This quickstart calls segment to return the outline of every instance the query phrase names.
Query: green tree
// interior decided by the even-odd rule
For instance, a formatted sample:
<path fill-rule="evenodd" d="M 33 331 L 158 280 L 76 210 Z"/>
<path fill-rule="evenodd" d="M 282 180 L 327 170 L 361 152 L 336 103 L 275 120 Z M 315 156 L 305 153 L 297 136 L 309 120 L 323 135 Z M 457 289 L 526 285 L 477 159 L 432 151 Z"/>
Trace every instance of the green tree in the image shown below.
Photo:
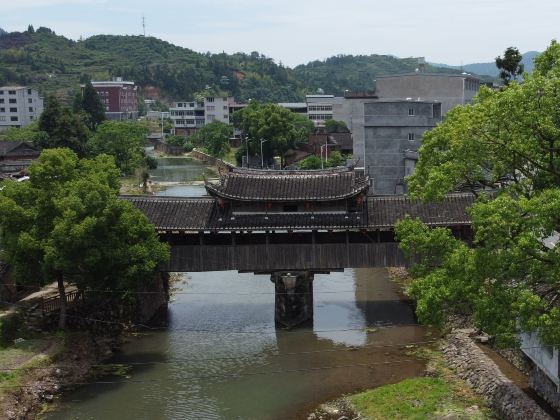
<path fill-rule="evenodd" d="M 98 94 L 93 86 L 89 80 L 85 85 L 82 96 L 81 109 L 89 115 L 89 124 L 88 126 L 90 130 L 95 130 L 98 125 L 106 119 L 105 114 L 105 108 L 102 103 L 100 99 Z"/>
<path fill-rule="evenodd" d="M 16 128 L 17 127 L 11 127 L 0 135 L 0 141 L 4 140 L 9 141 L 25 141 L 37 144 L 47 140 L 49 135 L 45 132 L 39 130 L 39 125 L 38 121 L 34 121 L 34 122 L 28 125 L 28 126 Z"/>
<path fill-rule="evenodd" d="M 233 133 L 232 127 L 229 125 L 216 120 L 215 120 L 197 130 L 189 139 L 194 145 L 201 146 L 207 153 L 213 156 L 220 158 L 226 155 L 230 149 L 229 139 Z"/>
<path fill-rule="evenodd" d="M 325 121 L 325 128 L 328 133 L 345 133 L 349 132 L 348 128 L 345 122 L 332 119 L 330 119 Z"/>
<path fill-rule="evenodd" d="M 509 47 L 505 50 L 503 58 L 499 56 L 495 58 L 496 67 L 500 70 L 499 74 L 505 85 L 507 85 L 516 80 L 518 76 L 522 75 L 524 70 L 524 66 L 521 62 L 523 58 L 518 49 L 514 47 Z"/>
<path fill-rule="evenodd" d="M 347 158 L 338 151 L 334 151 L 328 153 L 325 163 L 326 166 L 331 167 L 336 167 L 343 166 L 346 164 Z"/>
<path fill-rule="evenodd" d="M 113 156 L 117 165 L 122 172 L 128 174 L 132 174 L 136 168 L 143 165 L 145 161 L 144 143 L 147 132 L 147 127 L 135 122 L 113 121 L 105 121 L 98 126 L 96 131 L 88 143 L 88 149 L 92 155 L 107 154 Z"/>
<path fill-rule="evenodd" d="M 77 115 L 73 114 L 68 108 L 63 108 L 53 94 L 47 100 L 47 104 L 39 119 L 39 131 L 45 132 L 47 136 L 41 135 L 35 141 L 36 145 L 43 148 L 59 148 L 66 147 L 71 149 L 76 152 L 79 156 L 85 156 L 86 148 L 86 143 L 89 137 L 89 131 Z"/>
<path fill-rule="evenodd" d="M 288 149 L 294 148 L 300 143 L 306 142 L 308 136 L 314 129 L 313 123 L 306 117 L 292 112 L 275 104 L 263 104 L 253 101 L 245 108 L 235 113 L 233 118 L 235 127 L 242 131 L 249 141 L 249 150 L 252 155 L 260 154 L 260 139 L 268 140 L 263 145 L 263 152 L 265 160 L 270 160 L 276 154 L 280 155 L 284 164 L 284 155 Z"/>
<path fill-rule="evenodd" d="M 302 160 L 299 164 L 299 167 L 304 170 L 308 170 L 321 169 L 321 159 L 315 155 L 311 155 Z"/>
<path fill-rule="evenodd" d="M 185 137 L 177 135 L 170 135 L 165 138 L 165 142 L 170 145 L 175 146 L 184 146 L 186 139 Z"/>
<path fill-rule="evenodd" d="M 89 288 L 112 290 L 134 290 L 136 286 L 150 279 L 161 263 L 165 262 L 168 257 L 168 246 L 160 242 L 153 228 L 142 214 L 129 203 L 118 198 L 119 184 L 119 174 L 112 157 L 101 155 L 92 160 L 80 160 L 76 154 L 68 149 L 52 149 L 43 151 L 37 162 L 30 166 L 30 181 L 24 183 L 8 182 L 0 194 L 0 228 L 5 257 L 15 270 L 15 274 L 20 281 L 39 281 L 43 284 L 57 280 L 61 302 L 59 328 L 66 328 L 66 316 L 65 281 L 75 284 L 80 291 Z"/>
<path fill-rule="evenodd" d="M 474 247 L 469 247 L 455 239 L 447 229 L 428 229 L 418 221 L 406 220 L 397 225 L 396 232 L 405 253 L 418 256 L 420 262 L 413 267 L 412 295 L 416 298 L 418 315 L 422 321 L 437 323 L 442 321 L 449 312 L 457 311 L 472 314 L 477 325 L 504 342 L 515 340 L 519 329 L 538 332 L 545 343 L 560 343 L 560 308 L 553 303 L 560 298 L 560 249 L 555 243 L 560 227 L 560 111 L 557 105 L 560 100 L 560 54 L 558 45 L 553 43 L 536 64 L 536 71 L 521 84 L 511 84 L 500 92 L 483 89 L 473 105 L 458 107 L 450 111 L 445 121 L 424 136 L 417 168 L 408 180 L 409 190 L 413 196 L 425 199 L 439 199 L 449 192 L 459 189 L 469 189 L 480 197 L 470 210 L 474 234 Z M 482 190 L 487 187 L 498 188 L 497 197 L 487 196 Z"/>

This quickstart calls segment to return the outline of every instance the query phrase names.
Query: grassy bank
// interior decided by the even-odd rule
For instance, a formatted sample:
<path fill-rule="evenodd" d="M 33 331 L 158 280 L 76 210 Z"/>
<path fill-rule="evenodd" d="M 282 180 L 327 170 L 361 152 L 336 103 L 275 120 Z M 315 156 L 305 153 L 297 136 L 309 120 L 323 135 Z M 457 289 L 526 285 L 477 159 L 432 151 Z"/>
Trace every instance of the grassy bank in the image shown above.
<path fill-rule="evenodd" d="M 493 418 L 492 413 L 483 400 L 474 393 L 467 384 L 455 375 L 445 362 L 440 351 L 434 347 L 417 349 L 410 352 L 410 356 L 415 356 L 427 359 L 427 374 L 423 377 L 407 379 L 398 383 L 384 386 L 348 397 L 351 406 L 362 418 L 371 419 L 427 419 L 442 418 L 465 419 L 486 419 Z"/>

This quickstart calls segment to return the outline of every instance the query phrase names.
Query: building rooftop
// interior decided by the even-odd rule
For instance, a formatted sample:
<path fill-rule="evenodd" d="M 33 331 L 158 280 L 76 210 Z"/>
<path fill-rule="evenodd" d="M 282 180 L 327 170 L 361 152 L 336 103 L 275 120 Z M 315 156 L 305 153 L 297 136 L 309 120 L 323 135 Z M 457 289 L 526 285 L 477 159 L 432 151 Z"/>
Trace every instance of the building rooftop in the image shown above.
<path fill-rule="evenodd" d="M 28 89 L 28 87 L 24 86 L 2 86 L 1 85 L 0 90 L 15 90 Z"/>
<path fill-rule="evenodd" d="M 340 168 L 335 170 L 297 171 L 253 170 L 235 170 L 226 174 L 218 184 L 207 183 L 206 188 L 209 194 L 230 200 L 247 201 L 329 201 L 346 199 L 367 191 L 369 178 L 346 168 Z"/>
<path fill-rule="evenodd" d="M 0 141 L 0 157 L 4 157 L 10 152 L 14 150 L 23 145 L 24 145 L 28 148 L 35 150 L 39 153 L 39 149 L 38 149 L 30 143 L 29 142 L 19 141 Z"/>
<path fill-rule="evenodd" d="M 390 78 L 409 77 L 414 76 L 418 77 L 420 76 L 441 77 L 457 77 L 464 78 L 466 77 L 478 80 L 480 80 L 480 78 L 476 76 L 469 73 L 431 73 L 415 72 L 410 73 L 406 73 L 389 75 L 377 76 L 376 75 L 376 79 L 386 79 Z"/>

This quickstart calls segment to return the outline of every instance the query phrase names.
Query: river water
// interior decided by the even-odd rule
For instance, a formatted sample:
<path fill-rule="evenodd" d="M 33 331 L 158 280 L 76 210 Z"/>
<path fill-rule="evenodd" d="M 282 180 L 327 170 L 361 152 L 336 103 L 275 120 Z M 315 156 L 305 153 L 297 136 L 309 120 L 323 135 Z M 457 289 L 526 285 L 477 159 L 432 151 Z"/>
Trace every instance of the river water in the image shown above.
<path fill-rule="evenodd" d="M 407 354 L 407 345 L 430 340 L 425 328 L 417 326 L 412 306 L 402 299 L 397 287 L 389 280 L 386 269 L 348 269 L 343 272 L 316 275 L 314 281 L 314 325 L 288 331 L 276 329 L 274 321 L 274 286 L 269 276 L 230 272 L 191 273 L 181 275 L 168 310 L 168 329 L 148 333 L 126 344 L 113 362 L 131 365 L 128 378 L 114 377 L 82 387 L 64 398 L 61 409 L 47 416 L 50 420 L 67 419 L 280 419 L 305 418 L 318 404 L 341 395 L 420 375 L 424 369 L 424 362 Z"/>

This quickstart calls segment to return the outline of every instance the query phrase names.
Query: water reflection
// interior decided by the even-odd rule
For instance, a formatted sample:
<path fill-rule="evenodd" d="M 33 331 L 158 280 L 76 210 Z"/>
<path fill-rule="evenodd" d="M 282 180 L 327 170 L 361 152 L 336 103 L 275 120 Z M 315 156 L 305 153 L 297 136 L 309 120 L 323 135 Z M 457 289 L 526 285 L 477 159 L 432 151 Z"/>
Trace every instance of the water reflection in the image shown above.
<path fill-rule="evenodd" d="M 126 363 L 150 362 L 133 368 L 131 381 L 119 386 L 95 384 L 82 388 L 70 396 L 66 408 L 48 418 L 55 419 L 122 419 L 127 418 L 150 419 L 228 419 L 232 418 L 257 419 L 300 418 L 319 403 L 343 394 L 421 374 L 424 365 L 404 353 L 403 344 L 425 340 L 425 329 L 413 325 L 412 310 L 408 304 L 398 301 L 399 295 L 383 269 L 361 269 L 316 276 L 314 282 L 314 327 L 290 331 L 276 330 L 274 322 L 274 288 L 268 277 L 232 272 L 194 273 L 185 275 L 169 311 L 170 325 L 167 331 L 150 334 L 125 346 L 116 361 Z"/>

